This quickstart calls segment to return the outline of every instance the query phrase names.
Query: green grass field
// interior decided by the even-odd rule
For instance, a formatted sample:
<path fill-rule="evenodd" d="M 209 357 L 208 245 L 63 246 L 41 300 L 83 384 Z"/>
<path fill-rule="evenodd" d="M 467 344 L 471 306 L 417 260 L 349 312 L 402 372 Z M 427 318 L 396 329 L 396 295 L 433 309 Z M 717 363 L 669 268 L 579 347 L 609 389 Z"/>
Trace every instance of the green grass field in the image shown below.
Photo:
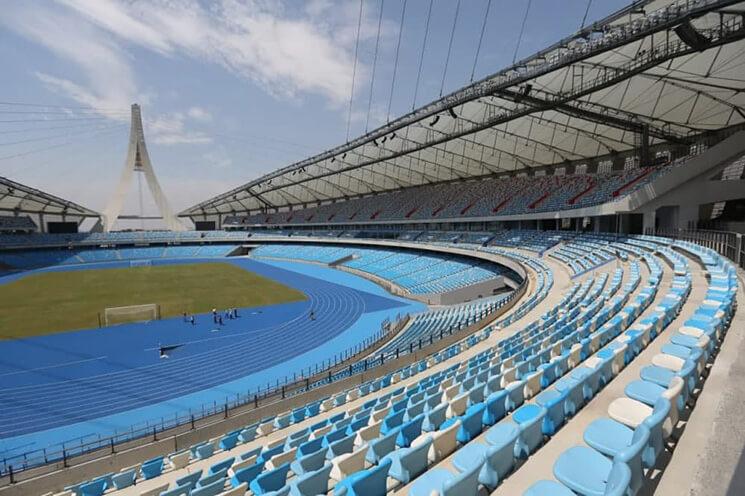
<path fill-rule="evenodd" d="M 185 311 L 189 313 L 203 313 L 219 308 L 260 306 L 304 300 L 306 295 L 296 290 L 228 263 L 202 263 L 107 269 L 37 273 L 0 286 L 0 338 L 11 339 L 75 329 L 98 327 L 99 312 L 103 318 L 104 309 L 110 307 L 149 304 L 155 303 L 160 305 L 161 318 L 177 316 Z"/>

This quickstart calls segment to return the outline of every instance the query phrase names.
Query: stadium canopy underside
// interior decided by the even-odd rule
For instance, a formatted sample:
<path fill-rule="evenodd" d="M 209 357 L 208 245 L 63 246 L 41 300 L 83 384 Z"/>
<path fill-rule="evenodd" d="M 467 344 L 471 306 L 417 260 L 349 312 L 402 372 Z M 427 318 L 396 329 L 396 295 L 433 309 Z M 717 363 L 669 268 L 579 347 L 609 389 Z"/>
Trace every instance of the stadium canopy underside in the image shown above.
<path fill-rule="evenodd" d="M 314 205 L 418 185 L 502 174 L 512 174 L 565 164 L 596 164 L 601 158 L 635 151 L 641 162 L 651 158 L 644 153 L 661 145 L 687 147 L 703 134 L 745 124 L 745 32 L 744 24 L 745 2 L 721 0 L 642 0 L 495 74 L 415 110 L 367 134 L 335 148 L 280 169 L 185 210 L 179 215 L 191 217 L 282 209 Z"/>
<path fill-rule="evenodd" d="M 57 216 L 84 217 L 100 217 L 99 213 L 75 203 L 13 181 L 0 176 L 0 214 L 36 214 Z"/>

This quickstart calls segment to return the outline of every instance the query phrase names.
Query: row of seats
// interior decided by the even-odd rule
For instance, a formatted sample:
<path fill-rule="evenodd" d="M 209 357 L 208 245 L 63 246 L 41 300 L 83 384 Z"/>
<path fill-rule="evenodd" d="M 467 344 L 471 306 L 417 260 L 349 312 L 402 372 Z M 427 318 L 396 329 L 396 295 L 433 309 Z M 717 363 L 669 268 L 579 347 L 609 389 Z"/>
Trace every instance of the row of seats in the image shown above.
<path fill-rule="evenodd" d="M 24 232 L 28 233 L 37 231 L 37 226 L 29 216 L 25 215 L 0 215 L 0 232 Z"/>
<path fill-rule="evenodd" d="M 73 249 L 51 249 L 0 251 L 0 262 L 8 266 L 19 269 L 28 269 L 59 265 L 70 265 L 88 263 L 151 259 L 198 258 L 223 257 L 235 250 L 237 245 L 210 245 L 158 246 L 111 249 L 104 248 L 94 249 L 77 248 Z"/>
<path fill-rule="evenodd" d="M 132 231 L 130 232 L 120 232 L 98 233 L 91 232 L 60 234 L 41 233 L 23 234 L 0 234 L 0 245 L 9 246 L 23 246 L 64 245 L 81 243 L 86 244 L 120 244 L 169 243 L 212 241 L 246 241 L 252 234 L 243 231 Z"/>
<path fill-rule="evenodd" d="M 521 279 L 509 269 L 494 264 L 473 262 L 461 257 L 453 257 L 422 252 L 402 251 L 392 249 L 294 244 L 268 244 L 259 246 L 252 251 L 252 256 L 268 258 L 279 258 L 314 262 L 327 264 L 342 260 L 341 265 L 368 273 L 392 282 L 414 294 L 427 294 L 448 292 L 491 279 L 503 274 L 517 282 Z"/>
<path fill-rule="evenodd" d="M 648 365 L 642 368 L 638 378 L 627 383 L 624 389 L 624 396 L 611 402 L 607 410 L 607 417 L 596 418 L 583 432 L 584 444 L 572 447 L 562 453 L 554 463 L 553 472 L 556 480 L 539 480 L 525 492 L 526 496 L 568 495 L 581 494 L 634 495 L 642 489 L 663 450 L 681 428 L 679 418 L 695 406 L 695 399 L 706 376 L 706 366 L 715 359 L 720 344 L 728 328 L 735 309 L 735 295 L 737 288 L 736 268 L 713 251 L 691 243 L 677 242 L 672 245 L 692 254 L 702 261 L 708 277 L 708 286 L 705 298 L 692 315 L 675 332 Z M 660 310 L 664 315 L 677 306 L 674 300 L 690 290 L 690 274 L 683 256 L 667 247 L 659 249 L 671 260 L 675 275 L 670 296 L 663 301 Z M 657 238 L 652 241 L 668 243 Z"/>
<path fill-rule="evenodd" d="M 477 217 L 567 210 L 597 205 L 616 200 L 632 192 L 685 162 L 685 158 L 663 166 L 632 169 L 587 175 L 535 176 L 522 175 L 443 184 L 419 186 L 362 198 L 291 211 L 230 216 L 225 219 L 225 226 L 301 224 L 314 223 L 340 223 L 354 221 L 423 219 L 438 218 L 443 219 Z"/>

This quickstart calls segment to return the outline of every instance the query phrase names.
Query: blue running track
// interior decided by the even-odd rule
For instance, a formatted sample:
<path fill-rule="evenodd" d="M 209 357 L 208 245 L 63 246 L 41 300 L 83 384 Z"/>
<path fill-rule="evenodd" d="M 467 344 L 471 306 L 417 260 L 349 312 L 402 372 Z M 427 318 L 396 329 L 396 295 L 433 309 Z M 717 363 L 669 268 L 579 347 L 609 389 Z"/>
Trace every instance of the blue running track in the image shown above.
<path fill-rule="evenodd" d="M 307 301 L 239 310 L 240 317 L 215 327 L 210 314 L 199 315 L 195 326 L 183 322 L 181 318 L 54 334 L 0 343 L 0 380 L 3 386 L 0 398 L 0 456 L 41 448 L 56 443 L 125 431 L 133 424 L 198 410 L 206 403 L 221 403 L 226 399 L 283 379 L 358 343 L 379 330 L 381 322 L 398 314 L 423 310 L 423 305 L 390 295 L 371 282 L 349 274 L 324 267 L 288 262 L 260 262 L 249 259 L 230 259 L 232 263 L 300 290 L 308 297 Z M 167 359 L 159 358 L 159 345 L 178 346 Z M 84 270 L 92 265 L 44 269 L 47 270 Z M 14 275 L 0 278 L 1 285 L 20 276 Z M 121 263 L 107 263 L 95 267 L 128 266 Z M 314 309 L 316 320 L 309 320 L 309 310 Z M 152 263 L 177 263 L 194 262 L 181 260 Z"/>

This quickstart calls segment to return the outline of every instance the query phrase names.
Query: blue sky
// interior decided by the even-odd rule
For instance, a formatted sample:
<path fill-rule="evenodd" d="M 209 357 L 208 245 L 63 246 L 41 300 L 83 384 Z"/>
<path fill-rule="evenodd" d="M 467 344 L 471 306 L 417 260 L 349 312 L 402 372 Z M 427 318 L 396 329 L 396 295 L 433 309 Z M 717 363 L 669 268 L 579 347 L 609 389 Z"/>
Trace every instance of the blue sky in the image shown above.
<path fill-rule="evenodd" d="M 31 0 L 6 2 L 0 17 L 0 63 L 3 67 L 0 106 L 0 175 L 55 193 L 95 209 L 102 209 L 118 178 L 126 152 L 129 104 L 138 102 L 142 105 L 149 151 L 162 186 L 177 211 L 257 176 L 345 141 L 348 110 L 354 68 L 359 2 L 355 0 L 215 0 L 210 2 L 193 0 Z M 443 85 L 443 70 L 458 0 L 434 0 L 416 103 L 413 99 L 430 0 L 407 0 L 396 77 L 391 99 L 391 84 L 404 0 L 364 0 L 350 130 L 352 137 L 387 121 L 390 98 L 391 119 L 457 88 L 469 83 L 488 0 L 461 0 L 449 62 Z M 527 0 L 492 0 L 474 78 L 480 79 L 512 62 Z M 533 0 L 517 56 L 527 55 L 578 29 L 589 1 L 585 0 Z M 590 3 L 588 23 L 627 5 L 628 0 L 596 0 Z M 133 191 L 124 210 L 134 214 L 139 208 Z M 379 47 L 374 81 L 372 75 L 376 43 Z M 379 42 L 377 34 L 381 3 L 383 7 Z M 154 212 L 152 203 L 146 201 L 145 213 Z"/>

